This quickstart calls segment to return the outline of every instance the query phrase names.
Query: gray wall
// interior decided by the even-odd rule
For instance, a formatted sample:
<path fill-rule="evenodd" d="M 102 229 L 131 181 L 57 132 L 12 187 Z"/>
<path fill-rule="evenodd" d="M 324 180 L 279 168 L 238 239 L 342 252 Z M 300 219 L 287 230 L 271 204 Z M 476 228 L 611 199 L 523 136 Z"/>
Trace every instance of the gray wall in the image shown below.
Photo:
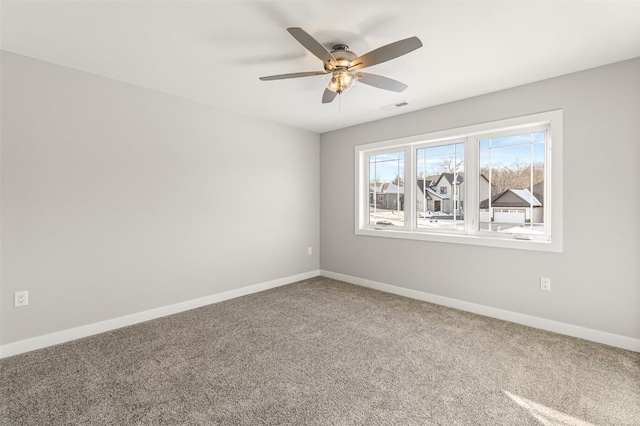
<path fill-rule="evenodd" d="M 598 330 L 640 339 L 640 228 L 637 216 L 640 208 L 640 58 L 586 71 L 324 134 L 321 139 L 321 266 L 324 270 Z M 564 253 L 550 253 L 382 238 L 354 235 L 354 145 L 390 139 L 550 110 L 563 108 L 564 178 Z M 552 292 L 540 292 L 538 280 L 541 275 L 552 278 Z"/>
<path fill-rule="evenodd" d="M 1 345 L 7 343 L 314 270 L 319 268 L 319 135 L 218 110 L 185 100 L 28 58 L 2 52 L 1 248 Z M 29 290 L 30 306 L 13 309 L 13 291 Z M 307 256 L 307 246 L 314 247 L 314 256 Z"/>

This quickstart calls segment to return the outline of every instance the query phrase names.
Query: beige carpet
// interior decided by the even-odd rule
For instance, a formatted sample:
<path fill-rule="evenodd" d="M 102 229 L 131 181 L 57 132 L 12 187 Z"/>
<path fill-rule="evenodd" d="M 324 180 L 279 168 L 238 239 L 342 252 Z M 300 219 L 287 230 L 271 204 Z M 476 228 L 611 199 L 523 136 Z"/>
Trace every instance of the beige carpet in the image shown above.
<path fill-rule="evenodd" d="M 341 425 L 640 425 L 640 354 L 626 351 L 321 278 L 317 278 L 57 346 L 0 360 L 0 425 L 242 424 Z"/>

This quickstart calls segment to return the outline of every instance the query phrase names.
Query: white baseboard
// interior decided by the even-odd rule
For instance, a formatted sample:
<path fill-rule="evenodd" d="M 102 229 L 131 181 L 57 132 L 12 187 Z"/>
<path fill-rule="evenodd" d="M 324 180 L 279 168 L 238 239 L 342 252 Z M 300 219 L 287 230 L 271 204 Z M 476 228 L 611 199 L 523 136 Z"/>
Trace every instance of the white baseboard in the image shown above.
<path fill-rule="evenodd" d="M 587 340 L 633 351 L 640 352 L 640 339 L 623 336 L 542 318 L 496 308 L 432 294 L 391 285 L 325 270 L 321 270 L 320 274 L 325 277 L 330 278 L 365 287 L 453 308 L 515 323 Z"/>
<path fill-rule="evenodd" d="M 300 274 L 244 287 L 171 305 L 82 326 L 7 344 L 0 346 L 0 359 L 112 330 L 208 305 L 254 293 L 322 275 L 326 277 L 385 292 L 424 301 L 516 323 L 633 351 L 640 352 L 640 339 L 623 336 L 537 317 L 427 293 L 324 270 L 315 270 Z"/>
<path fill-rule="evenodd" d="M 248 286 L 174 304 L 95 323 L 31 338 L 7 344 L 0 346 L 0 359 L 89 336 L 158 318 L 239 297 L 319 276 L 320 270 L 315 270 L 308 272 Z"/>

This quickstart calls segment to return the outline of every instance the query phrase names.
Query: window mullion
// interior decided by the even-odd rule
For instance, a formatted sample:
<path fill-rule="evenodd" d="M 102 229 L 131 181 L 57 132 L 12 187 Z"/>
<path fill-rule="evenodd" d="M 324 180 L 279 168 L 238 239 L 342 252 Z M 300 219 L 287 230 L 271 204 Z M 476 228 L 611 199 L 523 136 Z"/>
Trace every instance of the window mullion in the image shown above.
<path fill-rule="evenodd" d="M 364 215 L 368 213 L 368 206 L 369 188 L 364 186 L 364 182 L 368 181 L 369 171 L 369 163 L 364 161 L 367 156 L 364 152 L 360 152 L 356 150 L 355 161 L 355 176 L 356 180 L 355 189 L 356 192 L 355 197 L 355 205 L 356 209 L 355 214 L 355 223 L 357 227 L 362 228 L 369 222 L 364 220 Z M 366 203 L 363 194 L 366 194 Z"/>
<path fill-rule="evenodd" d="M 543 202 L 543 212 L 545 224 L 545 236 L 548 240 L 551 238 L 553 226 L 553 217 L 550 210 L 553 208 L 551 200 L 552 190 L 551 182 L 552 178 L 559 178 L 552 175 L 553 168 L 552 167 L 553 156 L 552 155 L 553 143 L 551 135 L 551 132 L 548 128 L 545 132 L 545 155 L 544 174 L 545 178 L 543 186 L 544 187 Z M 559 153 L 555 155 L 561 155 Z"/>
<path fill-rule="evenodd" d="M 414 231 L 416 228 L 416 216 L 417 216 L 415 195 L 416 195 L 417 176 L 416 175 L 416 154 L 415 156 L 416 149 L 412 146 L 405 147 L 405 182 L 404 186 L 405 208 L 405 225 L 409 230 Z"/>
<path fill-rule="evenodd" d="M 478 231 L 479 227 L 479 203 L 480 181 L 479 177 L 480 173 L 479 166 L 479 148 L 477 138 L 468 136 L 465 140 L 465 209 L 464 213 L 465 221 L 465 234 L 472 234 Z"/>
<path fill-rule="evenodd" d="M 534 171 L 534 147 L 533 132 L 530 136 L 531 141 L 530 148 L 530 174 L 529 178 L 530 178 L 529 184 L 530 198 L 530 215 L 529 228 L 533 230 L 534 222 L 533 223 L 534 216 L 533 212 L 534 206 L 534 201 L 533 203 L 534 193 L 533 189 L 534 181 L 533 173 Z"/>

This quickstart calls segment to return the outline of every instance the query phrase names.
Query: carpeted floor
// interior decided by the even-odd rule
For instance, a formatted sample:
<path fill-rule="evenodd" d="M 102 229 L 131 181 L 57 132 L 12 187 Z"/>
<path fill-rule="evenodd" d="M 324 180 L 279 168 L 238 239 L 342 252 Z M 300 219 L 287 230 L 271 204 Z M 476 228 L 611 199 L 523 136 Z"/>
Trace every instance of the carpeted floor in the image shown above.
<path fill-rule="evenodd" d="M 322 278 L 316 278 L 45 349 L 0 360 L 0 425 L 21 425 L 240 424 L 343 425 L 640 425 L 640 354 L 584 341 Z"/>

